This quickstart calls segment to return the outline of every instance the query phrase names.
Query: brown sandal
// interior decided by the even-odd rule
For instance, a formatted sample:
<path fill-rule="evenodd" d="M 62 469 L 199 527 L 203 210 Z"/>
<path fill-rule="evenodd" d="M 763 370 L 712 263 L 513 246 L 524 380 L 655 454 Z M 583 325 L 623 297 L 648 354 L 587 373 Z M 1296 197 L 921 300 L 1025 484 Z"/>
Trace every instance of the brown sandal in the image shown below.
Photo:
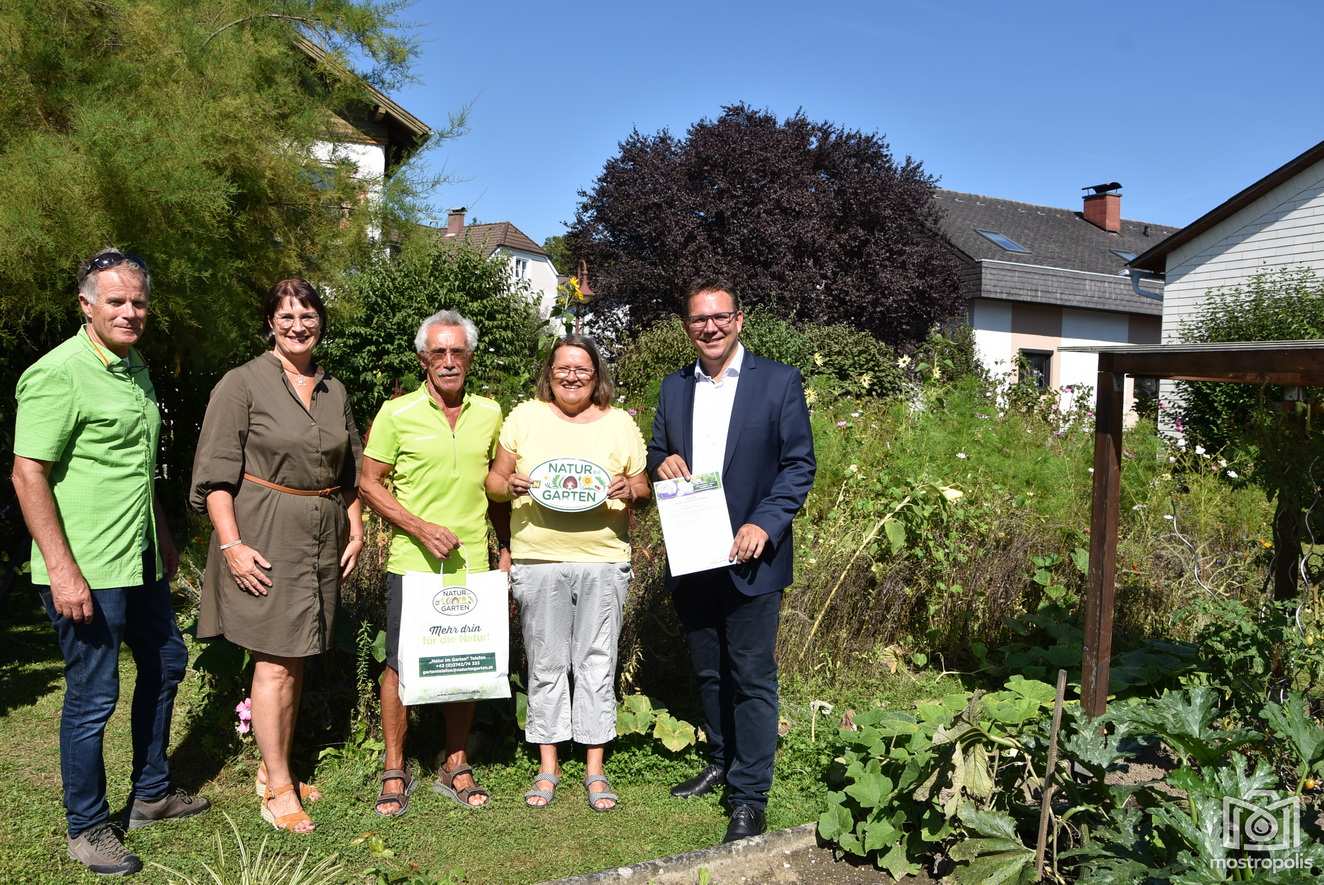
<path fill-rule="evenodd" d="M 388 817 L 402 816 L 410 804 L 410 796 L 416 787 L 416 780 L 409 771 L 410 767 L 407 763 L 403 769 L 388 769 L 383 772 L 380 777 L 382 784 L 381 792 L 375 801 L 375 810 L 378 815 Z M 404 791 L 392 792 L 386 792 L 386 782 L 393 779 L 398 779 L 404 782 L 405 786 Z M 392 811 L 383 811 L 381 805 L 392 802 L 396 803 L 398 807 Z"/>
<path fill-rule="evenodd" d="M 277 816 L 270 810 L 269 803 L 273 799 L 294 791 L 295 787 L 293 783 L 274 787 L 268 786 L 265 791 L 263 801 L 260 809 L 262 818 L 276 828 L 301 835 L 312 832 L 312 829 L 298 831 L 296 827 L 305 822 L 312 823 L 312 819 L 301 806 L 297 811 Z"/>
<path fill-rule="evenodd" d="M 478 785 L 475 777 L 474 786 L 456 790 L 453 783 L 457 777 L 467 773 L 472 776 L 472 768 L 466 764 L 461 764 L 452 770 L 448 771 L 443 764 L 433 785 L 434 791 L 450 798 L 458 804 L 470 810 L 476 810 L 487 806 L 490 801 L 490 793 L 484 788 Z M 484 797 L 488 800 L 474 806 L 469 801 L 470 797 L 475 795 Z"/>
<path fill-rule="evenodd" d="M 322 798 L 322 794 L 316 786 L 298 781 L 299 796 L 301 804 L 316 802 Z M 260 798 L 264 798 L 267 781 L 261 776 L 265 769 L 264 766 L 260 766 L 258 772 L 255 776 L 255 794 Z"/>

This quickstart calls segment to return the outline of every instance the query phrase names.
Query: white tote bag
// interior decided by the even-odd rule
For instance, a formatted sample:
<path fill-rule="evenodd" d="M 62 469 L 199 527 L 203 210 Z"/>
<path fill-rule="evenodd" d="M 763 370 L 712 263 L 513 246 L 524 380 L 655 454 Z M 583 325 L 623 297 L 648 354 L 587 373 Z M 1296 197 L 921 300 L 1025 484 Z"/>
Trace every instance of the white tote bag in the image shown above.
<path fill-rule="evenodd" d="M 511 697 L 509 678 L 509 642 L 508 573 L 501 571 L 467 572 L 448 574 L 408 572 L 403 575 L 401 622 L 398 649 L 399 694 L 402 704 L 411 705 Z"/>

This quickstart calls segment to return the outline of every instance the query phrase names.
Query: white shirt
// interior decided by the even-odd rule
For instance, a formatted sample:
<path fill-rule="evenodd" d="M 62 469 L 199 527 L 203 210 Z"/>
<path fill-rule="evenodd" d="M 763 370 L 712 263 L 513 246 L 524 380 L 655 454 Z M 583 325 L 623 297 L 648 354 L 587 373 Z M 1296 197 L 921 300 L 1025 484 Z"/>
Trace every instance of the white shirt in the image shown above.
<path fill-rule="evenodd" d="M 722 472 L 729 427 L 745 351 L 739 342 L 730 362 L 717 378 L 709 377 L 697 360 L 695 368 L 695 391 L 693 416 L 692 462 L 689 466 L 692 474 L 711 472 Z"/>

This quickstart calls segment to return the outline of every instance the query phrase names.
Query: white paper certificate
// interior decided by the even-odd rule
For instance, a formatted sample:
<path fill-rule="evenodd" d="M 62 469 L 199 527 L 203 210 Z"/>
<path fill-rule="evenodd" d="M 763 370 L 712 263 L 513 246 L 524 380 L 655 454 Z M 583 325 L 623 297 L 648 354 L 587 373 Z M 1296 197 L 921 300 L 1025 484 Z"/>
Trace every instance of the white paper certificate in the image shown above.
<path fill-rule="evenodd" d="M 730 566 L 729 554 L 734 540 L 720 474 L 716 472 L 692 475 L 689 480 L 681 479 L 662 480 L 653 485 L 671 574 L 677 576 Z"/>

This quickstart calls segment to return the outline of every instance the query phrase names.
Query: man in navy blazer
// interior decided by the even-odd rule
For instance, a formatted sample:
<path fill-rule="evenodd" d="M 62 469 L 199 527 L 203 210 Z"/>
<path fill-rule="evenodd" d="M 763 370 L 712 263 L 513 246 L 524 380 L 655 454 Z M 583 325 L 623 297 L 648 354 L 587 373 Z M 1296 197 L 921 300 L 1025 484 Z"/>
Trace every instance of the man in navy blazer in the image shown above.
<path fill-rule="evenodd" d="M 790 523 L 810 492 L 816 467 L 810 422 L 799 370 L 745 351 L 739 340 L 744 318 L 736 291 L 721 281 L 704 281 L 692 287 L 684 305 L 684 325 L 698 353 L 698 361 L 664 378 L 648 451 L 648 469 L 658 479 L 687 478 L 693 473 L 720 471 L 734 536 L 728 567 L 667 579 L 687 639 L 705 721 L 710 764 L 694 777 L 671 789 L 678 798 L 703 795 L 726 783 L 731 816 L 724 842 L 762 833 L 778 735 L 778 692 L 775 648 L 782 594 L 792 580 L 793 541 Z"/>

